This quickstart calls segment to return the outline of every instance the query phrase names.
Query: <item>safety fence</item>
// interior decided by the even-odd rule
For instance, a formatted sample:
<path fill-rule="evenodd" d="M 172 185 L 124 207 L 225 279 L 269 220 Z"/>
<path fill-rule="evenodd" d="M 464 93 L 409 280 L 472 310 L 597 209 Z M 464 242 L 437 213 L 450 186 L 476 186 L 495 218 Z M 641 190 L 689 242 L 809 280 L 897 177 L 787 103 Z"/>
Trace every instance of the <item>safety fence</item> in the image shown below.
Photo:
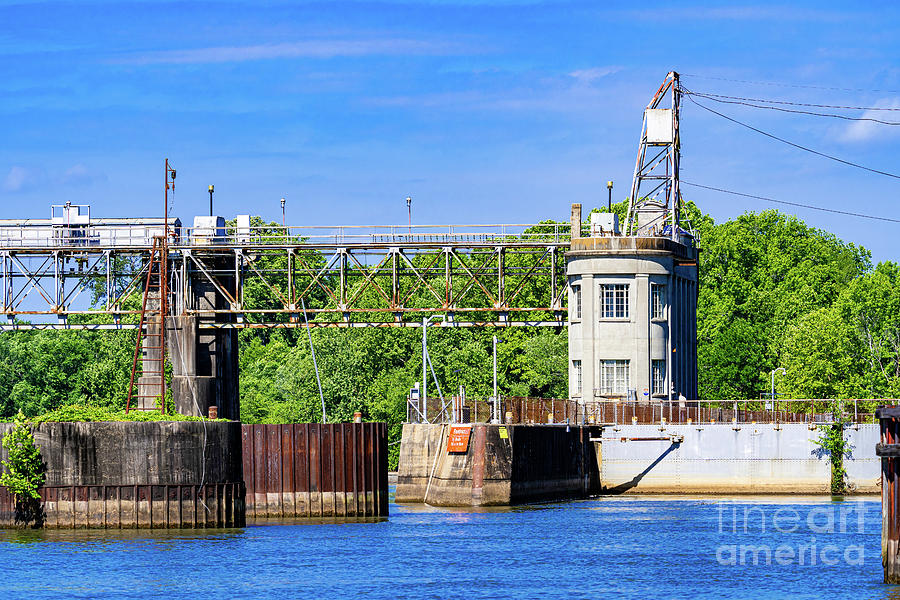
<path fill-rule="evenodd" d="M 669 423 L 674 424 L 751 423 L 826 423 L 842 420 L 855 423 L 877 423 L 874 412 L 876 406 L 892 406 L 899 402 L 895 399 L 868 399 L 846 400 L 824 399 L 780 400 L 774 403 L 759 400 L 723 401 L 694 400 L 678 401 L 626 401 L 602 400 L 582 402 L 577 400 L 518 397 L 501 397 L 498 407 L 493 398 L 454 397 L 443 399 L 435 398 L 427 400 L 427 410 L 423 410 L 421 403 L 408 405 L 408 422 L 500 422 L 512 424 L 640 424 Z"/>

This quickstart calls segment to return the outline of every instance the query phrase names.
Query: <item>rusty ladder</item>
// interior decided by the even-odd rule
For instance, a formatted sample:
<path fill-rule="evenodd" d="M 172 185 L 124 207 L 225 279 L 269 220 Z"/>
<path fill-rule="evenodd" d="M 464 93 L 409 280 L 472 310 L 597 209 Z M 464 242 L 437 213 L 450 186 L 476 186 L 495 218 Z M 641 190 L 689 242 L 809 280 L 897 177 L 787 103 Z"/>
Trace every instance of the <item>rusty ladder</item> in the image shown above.
<path fill-rule="evenodd" d="M 140 319 L 126 407 L 126 414 L 132 410 L 158 410 L 165 414 L 165 396 L 166 392 L 165 369 L 165 318 L 167 311 L 167 241 L 165 236 L 154 236 L 149 258 L 147 277 L 143 295 Z M 135 395 L 135 381 L 138 376 L 138 360 L 151 367 L 145 371 L 142 364 L 141 375 L 153 382 L 148 388 L 158 383 L 159 388 L 157 393 L 141 393 L 142 389 L 138 381 L 138 393 Z M 148 301 L 155 291 L 159 306 L 148 310 Z M 142 358 L 142 350 L 149 352 L 150 356 Z M 154 399 L 156 406 L 151 404 L 147 399 Z M 146 338 L 147 347 L 141 347 Z"/>

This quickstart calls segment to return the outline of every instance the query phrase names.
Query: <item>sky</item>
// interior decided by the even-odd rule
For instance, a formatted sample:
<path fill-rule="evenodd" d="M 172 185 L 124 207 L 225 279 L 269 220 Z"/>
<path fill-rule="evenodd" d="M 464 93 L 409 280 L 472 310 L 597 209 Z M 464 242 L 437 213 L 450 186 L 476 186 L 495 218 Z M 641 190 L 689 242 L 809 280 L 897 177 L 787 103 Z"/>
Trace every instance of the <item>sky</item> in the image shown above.
<path fill-rule="evenodd" d="M 52 203 L 90 204 L 94 218 L 162 215 L 165 157 L 178 169 L 173 213 L 187 223 L 208 211 L 207 185 L 215 184 L 215 212 L 228 218 L 247 212 L 280 222 L 280 198 L 285 197 L 288 225 L 358 225 L 407 223 L 406 196 L 412 196 L 412 221 L 419 224 L 533 223 L 543 219 L 568 220 L 570 204 L 605 205 L 608 179 L 614 181 L 614 200 L 624 199 L 630 191 L 644 108 L 671 69 L 683 74 L 682 84 L 691 91 L 794 102 L 900 109 L 900 9 L 889 3 L 778 2 L 749 4 L 451 0 L 376 2 L 131 2 L 0 2 L 0 218 L 47 218 Z M 791 141 L 898 177 L 869 172 L 798 150 L 718 117 L 685 100 L 681 117 L 683 180 L 760 196 L 897 219 L 900 184 L 900 127 L 699 101 L 719 112 Z M 685 186 L 682 194 L 720 222 L 747 212 L 778 208 L 872 251 L 874 260 L 900 260 L 895 238 L 900 224 L 789 207 Z M 900 111 L 843 111 L 900 122 Z"/>

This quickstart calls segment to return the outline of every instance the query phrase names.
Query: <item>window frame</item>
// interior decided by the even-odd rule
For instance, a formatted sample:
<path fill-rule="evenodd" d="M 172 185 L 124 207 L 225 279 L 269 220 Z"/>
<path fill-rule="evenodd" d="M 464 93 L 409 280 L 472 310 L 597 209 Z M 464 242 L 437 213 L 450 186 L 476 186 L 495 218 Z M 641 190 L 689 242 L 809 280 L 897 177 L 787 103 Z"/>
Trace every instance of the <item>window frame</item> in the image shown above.
<path fill-rule="evenodd" d="M 604 396 L 627 396 L 631 384 L 630 377 L 630 360 L 626 359 L 602 359 L 599 361 L 600 381 L 600 394 Z M 610 367 L 612 376 L 610 381 L 608 374 Z"/>
<path fill-rule="evenodd" d="M 666 396 L 666 359 L 651 359 L 651 396 Z M 657 373 L 661 376 L 657 382 Z M 658 382 L 660 386 L 656 386 Z"/>
<path fill-rule="evenodd" d="M 651 321 L 664 321 L 667 317 L 668 304 L 666 295 L 667 289 L 667 284 L 651 283 L 650 292 L 650 315 Z M 658 299 L 659 313 L 656 313 L 657 303 Z"/>
<path fill-rule="evenodd" d="M 583 379 L 582 361 L 579 359 L 573 359 L 572 362 L 573 370 L 575 374 L 575 385 L 573 395 L 582 395 Z"/>
<path fill-rule="evenodd" d="M 583 315 L 582 292 L 582 287 L 580 283 L 572 285 L 573 297 L 573 307 L 571 321 L 581 321 Z"/>
<path fill-rule="evenodd" d="M 631 285 L 630 282 L 607 282 L 600 282 L 599 304 L 600 306 L 600 321 L 627 321 L 631 320 L 630 302 L 631 300 L 630 289 Z M 611 293 L 612 300 L 611 307 L 611 311 L 608 311 L 607 292 Z M 621 307 L 621 315 L 617 313 Z M 608 312 L 612 312 L 612 316 L 609 316 Z"/>

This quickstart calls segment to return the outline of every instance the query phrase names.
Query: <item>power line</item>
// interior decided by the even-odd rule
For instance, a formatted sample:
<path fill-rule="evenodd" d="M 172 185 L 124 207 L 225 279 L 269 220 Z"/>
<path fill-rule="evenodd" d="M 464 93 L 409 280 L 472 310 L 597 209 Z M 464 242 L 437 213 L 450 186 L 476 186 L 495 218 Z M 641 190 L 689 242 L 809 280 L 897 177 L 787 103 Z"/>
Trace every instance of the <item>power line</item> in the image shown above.
<path fill-rule="evenodd" d="M 809 89 L 813 89 L 837 91 L 860 92 L 889 93 L 900 94 L 900 91 L 896 90 L 867 89 L 859 88 L 847 88 L 809 85 L 767 81 L 758 81 L 709 76 L 680 73 L 680 76 L 685 77 L 742 83 L 757 85 L 776 86 Z"/>
<path fill-rule="evenodd" d="M 712 97 L 763 103 L 821 108 L 843 109 L 850 110 L 890 111 L 896 112 L 900 111 L 900 108 L 886 107 L 869 107 L 821 104 L 797 102 L 734 96 L 717 94 L 706 92 L 695 92 L 691 91 L 690 93 L 707 97 Z"/>
<path fill-rule="evenodd" d="M 740 105 L 754 108 L 772 110 L 789 113 L 834 118 L 851 121 L 867 121 L 887 125 L 896 126 L 900 125 L 899 121 L 887 121 L 870 117 L 855 117 L 837 114 L 786 108 L 781 106 L 771 106 L 756 104 L 744 101 L 720 99 L 723 97 L 713 97 L 717 95 L 689 91 L 685 88 L 684 93 L 688 95 L 699 97 L 720 103 Z"/>
<path fill-rule="evenodd" d="M 681 180 L 681 184 L 704 189 L 748 198 L 762 200 L 774 203 L 838 214 L 887 222 L 900 223 L 900 219 L 878 216 L 826 208 L 807 204 L 779 200 L 767 197 L 739 192 L 716 187 L 699 184 Z"/>
<path fill-rule="evenodd" d="M 688 99 L 697 106 L 707 111 L 717 115 L 725 119 L 780 142 L 825 158 L 850 166 L 874 173 L 890 177 L 896 179 L 900 179 L 900 175 L 875 169 L 830 155 L 790 141 L 742 122 L 701 104 L 695 100 L 690 95 L 686 95 Z"/>

